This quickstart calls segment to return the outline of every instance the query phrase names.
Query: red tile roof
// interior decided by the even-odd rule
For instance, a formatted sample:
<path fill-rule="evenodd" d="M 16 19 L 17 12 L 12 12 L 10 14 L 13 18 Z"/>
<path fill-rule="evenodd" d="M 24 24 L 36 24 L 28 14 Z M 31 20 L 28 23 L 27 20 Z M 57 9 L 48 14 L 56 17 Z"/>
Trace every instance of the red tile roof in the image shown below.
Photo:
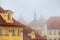
<path fill-rule="evenodd" d="M 60 29 L 60 17 L 52 17 L 47 20 L 47 25 L 48 29 Z"/>
<path fill-rule="evenodd" d="M 21 23 L 16 21 L 16 20 L 13 19 L 13 23 L 7 23 L 3 20 L 1 16 L 0 17 L 0 25 L 3 26 L 22 26 L 20 27 L 24 26 L 25 26 L 25 25 Z"/>
<path fill-rule="evenodd" d="M 25 26 L 25 25 L 19 22 L 17 22 L 13 17 L 13 23 L 6 23 L 0 15 L 0 25 L 5 26 L 5 25 L 8 26 L 22 26 L 20 27 L 24 26 Z M 11 10 L 4 10 L 4 9 L 0 7 L 0 13 L 7 12 Z"/>
<path fill-rule="evenodd" d="M 35 37 L 35 39 L 31 39 L 31 37 L 30 37 L 26 34 L 32 32 L 33 29 L 32 29 L 28 27 L 24 27 L 24 40 L 46 40 L 46 38 L 41 36 L 35 32 L 36 39 Z"/>

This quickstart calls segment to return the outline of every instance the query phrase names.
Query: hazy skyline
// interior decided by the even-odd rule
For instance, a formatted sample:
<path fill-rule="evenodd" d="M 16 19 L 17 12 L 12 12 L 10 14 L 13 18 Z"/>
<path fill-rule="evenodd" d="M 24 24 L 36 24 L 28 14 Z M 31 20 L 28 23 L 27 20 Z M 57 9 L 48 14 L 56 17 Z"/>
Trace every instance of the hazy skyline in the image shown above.
<path fill-rule="evenodd" d="M 41 15 L 46 19 L 47 19 L 52 16 L 60 16 L 60 0 L 0 0 L 0 4 L 4 9 L 8 9 L 13 11 L 14 12 L 13 17 L 16 19 L 20 19 L 18 18 L 22 15 L 25 20 L 25 21 L 29 22 L 30 21 L 34 18 L 34 13 L 36 12 L 37 17 L 38 19 Z"/>

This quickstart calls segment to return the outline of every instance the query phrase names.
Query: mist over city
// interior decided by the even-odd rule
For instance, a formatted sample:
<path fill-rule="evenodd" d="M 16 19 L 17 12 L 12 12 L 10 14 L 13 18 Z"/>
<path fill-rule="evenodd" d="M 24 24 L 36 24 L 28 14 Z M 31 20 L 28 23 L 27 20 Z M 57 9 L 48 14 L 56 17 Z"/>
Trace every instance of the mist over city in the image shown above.
<path fill-rule="evenodd" d="M 3 8 L 6 9 L 12 10 L 14 12 L 14 16 L 12 16 L 16 19 L 20 19 L 18 18 L 21 17 L 28 23 L 32 20 L 33 20 L 34 16 L 35 11 L 36 12 L 37 18 L 38 20 L 40 16 L 43 16 L 45 19 L 46 21 L 49 17 L 56 16 L 60 16 L 60 0 L 0 0 L 0 3 Z"/>

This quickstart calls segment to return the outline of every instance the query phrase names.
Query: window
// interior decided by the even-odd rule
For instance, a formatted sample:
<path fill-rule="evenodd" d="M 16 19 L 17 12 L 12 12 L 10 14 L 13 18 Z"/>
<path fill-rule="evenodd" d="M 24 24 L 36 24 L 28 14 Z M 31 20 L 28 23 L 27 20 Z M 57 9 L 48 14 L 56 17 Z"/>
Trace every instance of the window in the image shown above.
<path fill-rule="evenodd" d="M 21 30 L 18 30 L 18 36 L 20 36 L 20 34 Z"/>
<path fill-rule="evenodd" d="M 49 35 L 52 35 L 52 33 L 53 32 L 49 31 Z"/>
<path fill-rule="evenodd" d="M 56 40 L 56 39 L 57 38 L 53 39 Z"/>
<path fill-rule="evenodd" d="M 56 35 L 56 31 L 54 31 L 54 35 Z"/>
<path fill-rule="evenodd" d="M 60 31 L 58 31 L 58 35 L 60 35 Z"/>
<path fill-rule="evenodd" d="M 53 39 L 48 39 L 51 40 Z"/>
<path fill-rule="evenodd" d="M 10 20 L 10 12 L 8 15 L 8 20 Z"/>
<path fill-rule="evenodd" d="M 7 37 L 8 33 L 8 29 L 5 30 L 5 34 Z"/>
<path fill-rule="evenodd" d="M 2 29 L 0 29 L 0 37 L 2 34 Z"/>
<path fill-rule="evenodd" d="M 12 35 L 15 36 L 16 34 L 15 35 L 15 30 L 12 30 Z"/>

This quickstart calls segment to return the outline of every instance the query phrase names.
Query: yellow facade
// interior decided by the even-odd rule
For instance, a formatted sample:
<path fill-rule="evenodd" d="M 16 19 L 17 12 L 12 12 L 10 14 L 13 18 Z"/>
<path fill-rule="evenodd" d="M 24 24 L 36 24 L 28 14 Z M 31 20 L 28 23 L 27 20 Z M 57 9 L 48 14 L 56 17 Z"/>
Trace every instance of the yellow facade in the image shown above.
<path fill-rule="evenodd" d="M 47 35 L 47 40 L 60 40 L 60 35 L 57 33 L 60 32 L 60 30 L 48 30 Z M 51 33 L 50 34 L 50 32 L 51 32 Z"/>
<path fill-rule="evenodd" d="M 16 27 L 10 26 L 12 27 L 8 26 L 7 27 L 5 26 L 1 26 L 0 28 L 2 28 L 2 35 L 0 35 L 0 40 L 23 40 L 23 28 L 21 27 Z M 12 35 L 12 31 L 14 28 L 15 32 L 15 36 Z M 5 35 L 5 32 L 7 28 L 8 30 L 8 35 Z M 18 35 L 18 30 L 22 31 L 20 33 L 20 35 Z"/>
<path fill-rule="evenodd" d="M 0 40 L 23 40 L 23 27 L 13 26 L 0 26 L 0 29 L 2 29 L 2 34 L 0 36 Z M 10 11 L 8 11 L 6 12 L 0 13 L 0 15 L 2 18 L 6 23 L 13 23 L 12 14 L 14 14 Z M 12 35 L 12 30 L 15 30 L 15 36 Z M 6 28 L 8 31 L 8 35 L 5 35 Z M 18 35 L 18 30 L 22 31 L 20 33 L 20 35 Z"/>

